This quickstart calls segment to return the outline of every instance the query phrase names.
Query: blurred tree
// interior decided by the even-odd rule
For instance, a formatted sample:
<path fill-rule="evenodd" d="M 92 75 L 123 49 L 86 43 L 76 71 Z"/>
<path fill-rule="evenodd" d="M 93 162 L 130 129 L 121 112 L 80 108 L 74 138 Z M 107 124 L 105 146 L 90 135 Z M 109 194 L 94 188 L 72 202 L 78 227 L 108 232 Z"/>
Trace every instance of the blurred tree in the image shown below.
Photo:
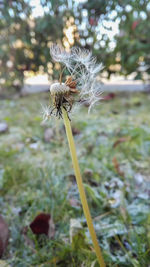
<path fill-rule="evenodd" d="M 135 78 L 145 79 L 145 72 L 150 75 L 150 39 L 149 35 L 150 25 L 150 7 L 149 0 L 117 1 L 118 0 L 95 0 L 78 2 L 74 0 L 41 0 L 41 5 L 45 14 L 34 18 L 32 14 L 33 8 L 28 0 L 9 0 L 0 2 L 0 28 L 1 32 L 0 43 L 0 80 L 3 87 L 13 87 L 20 88 L 23 83 L 24 75 L 26 71 L 41 72 L 47 72 L 50 78 L 58 78 L 58 70 L 61 65 L 51 62 L 49 51 L 50 45 L 54 42 L 63 44 L 66 49 L 76 44 L 89 49 L 97 56 L 99 62 L 102 62 L 109 78 L 112 73 L 117 73 L 127 75 L 133 72 L 135 73 Z M 118 33 L 115 35 L 112 30 L 114 26 L 119 28 Z"/>
<path fill-rule="evenodd" d="M 77 27 L 75 24 L 74 14 L 74 10 L 73 5 L 69 6 L 69 0 L 41 0 L 41 4 L 46 14 L 41 18 L 37 18 L 35 21 L 35 34 L 36 32 L 35 38 L 37 42 L 37 46 L 41 46 L 40 54 L 43 60 L 40 64 L 44 67 L 44 71 L 45 71 L 54 78 L 58 78 L 58 71 L 60 67 L 59 63 L 54 63 L 50 60 L 50 56 L 49 49 L 52 43 L 58 43 L 64 46 L 66 50 L 75 44 L 76 40 L 78 40 L 79 36 L 77 31 Z"/>
<path fill-rule="evenodd" d="M 85 3 L 81 4 L 79 8 L 81 24 L 85 21 L 85 13 L 87 9 L 87 20 L 86 20 L 88 32 L 84 31 L 80 31 L 80 35 L 81 41 L 85 47 L 94 49 L 94 52 L 98 59 L 103 62 L 106 72 L 107 70 L 108 77 L 113 73 L 117 73 L 125 75 L 128 75 L 134 72 L 135 74 L 135 79 L 148 79 L 150 72 L 150 38 L 149 34 L 150 28 L 150 4 L 149 0 L 134 0 L 132 1 L 128 0 L 124 1 L 99 0 L 95 0 L 91 1 L 85 1 Z M 103 28 L 111 32 L 112 29 L 110 25 L 114 23 L 118 23 L 119 29 L 119 33 L 114 36 L 113 44 L 109 34 L 101 33 L 101 29 L 100 25 L 103 25 Z"/>
<path fill-rule="evenodd" d="M 112 31 L 111 23 L 116 21 L 117 17 L 116 15 L 113 19 L 111 14 L 115 10 L 117 1 L 105 0 L 94 0 L 92 1 L 86 1 L 82 3 L 78 6 L 78 13 L 79 26 L 80 44 L 84 47 L 93 51 L 99 62 L 102 62 L 104 66 L 104 70 L 106 70 L 108 75 L 108 77 L 115 71 L 110 68 L 108 68 L 114 64 L 115 64 L 115 56 L 112 51 L 111 45 L 112 39 L 109 35 Z M 86 25 L 86 28 L 83 26 Z"/>
<path fill-rule="evenodd" d="M 23 0 L 7 0 L 9 1 L 0 2 L 0 28 L 1 32 L 0 43 L 0 68 L 1 66 L 0 75 L 0 83 L 3 88 L 14 87 L 20 89 L 23 84 L 24 76 L 27 71 L 33 71 L 34 73 L 40 70 L 40 72 L 46 72 L 54 78 L 58 78 L 57 75 L 60 64 L 50 63 L 50 55 L 49 51 L 50 45 L 54 42 L 60 43 L 63 41 L 64 47 L 69 48 L 70 44 L 69 45 L 70 36 L 76 32 L 76 28 L 74 21 L 73 12 L 68 10 L 68 1 L 56 0 L 58 1 L 50 0 L 40 0 L 44 10 L 44 16 L 32 17 L 32 11 L 33 7 L 31 6 L 29 1 Z M 71 34 L 69 29 L 67 28 L 72 25 L 73 30 Z M 69 40 L 67 39 L 67 35 L 69 35 Z M 72 40 L 72 44 L 74 44 L 74 40 Z"/>
<path fill-rule="evenodd" d="M 150 28 L 150 4 L 149 0 L 138 0 L 134 1 L 128 1 L 128 5 L 121 3 L 120 6 L 120 11 L 117 13 L 120 18 L 120 26 L 119 24 L 120 34 L 116 38 L 116 46 L 114 52 L 115 56 L 119 55 L 121 67 L 120 73 L 126 75 L 130 74 L 135 72 L 135 79 L 139 79 L 148 80 L 150 73 L 150 34 L 149 36 Z"/>
<path fill-rule="evenodd" d="M 31 9 L 29 5 L 23 0 L 16 1 L 12 0 L 6 1 L 0 1 L 0 29 L 1 33 L 0 40 L 0 81 L 3 87 L 10 88 L 12 85 L 19 89 L 23 81 L 23 70 L 30 69 L 32 54 L 31 44 L 30 31 L 29 21 L 28 19 L 31 13 Z"/>

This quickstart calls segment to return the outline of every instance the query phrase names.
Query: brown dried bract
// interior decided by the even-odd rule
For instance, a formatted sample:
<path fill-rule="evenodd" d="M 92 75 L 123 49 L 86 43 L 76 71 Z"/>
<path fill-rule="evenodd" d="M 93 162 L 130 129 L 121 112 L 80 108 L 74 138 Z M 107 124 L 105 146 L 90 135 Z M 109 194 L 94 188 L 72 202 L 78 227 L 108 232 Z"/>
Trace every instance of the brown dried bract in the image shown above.
<path fill-rule="evenodd" d="M 70 87 L 70 92 L 74 93 L 78 93 L 78 90 L 76 88 L 76 83 L 77 85 L 76 81 L 73 81 L 71 76 L 69 76 L 66 81 L 65 84 Z"/>

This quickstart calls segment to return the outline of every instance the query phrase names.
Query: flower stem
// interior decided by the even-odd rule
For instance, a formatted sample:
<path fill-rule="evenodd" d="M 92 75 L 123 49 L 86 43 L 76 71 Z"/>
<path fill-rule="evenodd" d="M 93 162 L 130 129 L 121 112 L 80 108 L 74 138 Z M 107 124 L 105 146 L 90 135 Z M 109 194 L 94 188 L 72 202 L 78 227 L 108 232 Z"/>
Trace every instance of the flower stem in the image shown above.
<path fill-rule="evenodd" d="M 93 243 L 97 258 L 100 265 L 100 267 L 106 267 L 102 254 L 100 246 L 99 246 L 95 231 L 93 225 L 92 219 L 90 213 L 90 211 L 88 205 L 84 188 L 81 175 L 78 161 L 76 151 L 75 145 L 72 133 L 70 122 L 68 118 L 67 112 L 63 109 L 62 110 L 63 116 L 66 132 L 70 150 L 74 170 L 79 191 L 82 205 L 84 213 L 87 223 L 88 227 Z"/>

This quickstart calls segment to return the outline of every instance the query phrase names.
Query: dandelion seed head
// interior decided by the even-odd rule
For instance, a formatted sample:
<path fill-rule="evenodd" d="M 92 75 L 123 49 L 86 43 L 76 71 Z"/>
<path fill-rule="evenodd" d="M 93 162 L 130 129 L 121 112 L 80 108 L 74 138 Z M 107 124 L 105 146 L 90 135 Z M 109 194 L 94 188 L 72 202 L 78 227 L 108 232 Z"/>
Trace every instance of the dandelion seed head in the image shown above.
<path fill-rule="evenodd" d="M 51 95 L 63 94 L 69 92 L 70 88 L 65 84 L 63 83 L 59 84 L 61 83 L 53 83 L 50 87 L 50 88 Z"/>
<path fill-rule="evenodd" d="M 98 74 L 102 69 L 102 64 L 97 64 L 96 62 L 96 58 L 92 56 L 92 54 L 89 50 L 76 47 L 71 48 L 69 53 L 67 52 L 62 48 L 58 45 L 54 45 L 51 47 L 50 52 L 52 57 L 56 62 L 60 62 L 64 64 L 69 73 L 72 78 L 76 83 L 76 87 L 79 92 L 79 94 L 78 94 L 80 102 L 85 102 L 89 103 L 90 109 L 101 99 L 100 94 L 101 96 L 101 87 L 97 81 L 97 78 Z M 69 92 L 69 88 L 63 83 L 54 83 L 50 88 L 51 95 L 52 94 L 58 94 L 62 93 Z"/>

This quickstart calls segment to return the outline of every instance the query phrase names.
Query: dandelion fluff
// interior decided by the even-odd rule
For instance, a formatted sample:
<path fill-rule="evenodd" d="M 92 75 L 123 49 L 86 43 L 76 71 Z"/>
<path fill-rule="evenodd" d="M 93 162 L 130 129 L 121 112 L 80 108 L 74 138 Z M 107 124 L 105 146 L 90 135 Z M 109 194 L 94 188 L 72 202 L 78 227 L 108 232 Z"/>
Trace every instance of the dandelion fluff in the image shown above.
<path fill-rule="evenodd" d="M 67 68 L 68 67 L 69 69 L 71 59 L 71 55 L 70 53 L 65 51 L 61 46 L 54 44 L 50 47 L 50 53 L 52 58 L 55 62 L 59 62 L 65 64 Z"/>
<path fill-rule="evenodd" d="M 98 74 L 102 69 L 102 65 L 96 63 L 96 58 L 92 56 L 92 54 L 89 50 L 83 49 L 76 47 L 71 48 L 69 52 L 66 52 L 63 48 L 58 45 L 53 45 L 51 46 L 50 51 L 52 57 L 54 61 L 59 62 L 60 62 L 65 65 L 72 78 L 76 81 L 77 87 L 79 91 L 79 97 L 80 103 L 83 102 L 89 103 L 91 109 L 95 104 L 97 102 L 101 99 L 100 94 L 101 96 L 101 87 L 97 81 L 97 78 Z M 69 92 L 69 88 L 63 83 L 56 83 L 52 85 L 51 86 L 50 90 L 52 95 L 65 92 Z"/>
<path fill-rule="evenodd" d="M 43 123 L 47 121 L 49 119 L 50 115 L 50 106 L 47 106 L 41 105 L 42 107 L 42 112 L 41 112 L 43 120 Z"/>

